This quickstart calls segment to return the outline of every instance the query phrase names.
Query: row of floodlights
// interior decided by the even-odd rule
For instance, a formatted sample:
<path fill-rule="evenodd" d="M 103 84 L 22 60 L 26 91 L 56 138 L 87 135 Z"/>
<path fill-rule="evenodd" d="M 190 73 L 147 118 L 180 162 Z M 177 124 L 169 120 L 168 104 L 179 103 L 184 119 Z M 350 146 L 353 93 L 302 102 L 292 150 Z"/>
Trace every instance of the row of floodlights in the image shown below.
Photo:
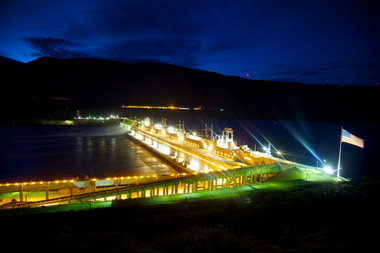
<path fill-rule="evenodd" d="M 12 186 L 31 185 L 39 185 L 48 184 L 69 183 L 73 183 L 77 181 L 85 181 L 83 180 L 76 180 L 70 179 L 72 180 L 58 180 L 52 181 L 26 182 L 6 183 L 0 184 L 0 187 L 7 186 Z M 90 179 L 89 181 L 113 180 L 134 179 L 153 178 L 157 178 L 160 176 L 158 175 L 149 175 L 145 176 L 137 176 L 117 177 L 112 177 L 100 179 L 94 178 Z M 210 169 L 208 171 L 200 173 L 196 172 L 188 173 L 174 173 L 167 176 L 174 177 L 185 176 L 192 175 L 196 175 L 204 173 L 212 172 L 215 171 Z M 223 170 L 219 170 L 217 171 L 221 171 Z"/>

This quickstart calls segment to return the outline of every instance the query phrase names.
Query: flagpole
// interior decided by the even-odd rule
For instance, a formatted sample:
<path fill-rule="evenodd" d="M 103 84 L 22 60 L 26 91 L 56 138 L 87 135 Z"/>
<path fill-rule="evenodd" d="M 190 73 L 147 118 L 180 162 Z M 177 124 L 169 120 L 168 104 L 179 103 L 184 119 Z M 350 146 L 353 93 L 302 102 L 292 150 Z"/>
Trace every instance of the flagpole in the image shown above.
<path fill-rule="evenodd" d="M 340 140 L 339 151 L 338 161 L 337 172 L 337 181 L 339 181 L 340 173 L 341 159 L 341 155 L 342 139 L 343 127 L 341 126 Z"/>

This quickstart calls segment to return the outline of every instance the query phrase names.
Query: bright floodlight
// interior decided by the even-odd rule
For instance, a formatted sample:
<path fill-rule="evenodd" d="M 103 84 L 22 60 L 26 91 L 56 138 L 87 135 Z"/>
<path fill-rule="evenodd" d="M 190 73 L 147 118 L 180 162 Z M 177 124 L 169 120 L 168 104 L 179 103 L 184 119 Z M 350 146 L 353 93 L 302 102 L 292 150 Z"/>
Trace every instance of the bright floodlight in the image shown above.
<path fill-rule="evenodd" d="M 331 166 L 325 166 L 323 169 L 325 173 L 329 175 L 333 174 L 334 171 Z"/>
<path fill-rule="evenodd" d="M 156 124 L 154 125 L 155 129 L 160 130 L 161 130 L 162 126 L 161 124 Z"/>
<path fill-rule="evenodd" d="M 277 151 L 278 156 L 279 155 L 282 155 L 282 152 L 281 151 Z"/>
<path fill-rule="evenodd" d="M 173 134 L 175 133 L 175 131 L 174 127 L 171 127 L 171 126 L 167 128 L 168 133 Z"/>

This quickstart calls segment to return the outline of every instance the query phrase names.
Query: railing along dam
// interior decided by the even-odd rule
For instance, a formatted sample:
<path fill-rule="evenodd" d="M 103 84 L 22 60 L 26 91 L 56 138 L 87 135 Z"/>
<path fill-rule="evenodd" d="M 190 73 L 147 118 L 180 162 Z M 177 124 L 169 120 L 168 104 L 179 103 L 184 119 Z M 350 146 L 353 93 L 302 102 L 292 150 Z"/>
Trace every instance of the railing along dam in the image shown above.
<path fill-rule="evenodd" d="M 163 180 L 153 180 L 150 182 L 130 184 L 128 185 L 117 185 L 118 179 L 113 179 L 107 180 L 114 185 L 108 185 L 109 188 L 97 187 L 95 181 L 90 181 L 90 186 L 87 193 L 72 194 L 62 197 L 39 201 L 29 202 L 19 202 L 3 205 L 3 208 L 12 208 L 35 207 L 56 204 L 66 204 L 90 201 L 101 201 L 119 199 L 152 198 L 152 197 L 191 193 L 195 192 L 220 189 L 225 188 L 232 188 L 245 185 L 258 184 L 267 180 L 275 175 L 290 165 L 284 164 L 267 164 L 263 165 L 242 168 L 233 170 L 204 173 L 182 173 Z"/>

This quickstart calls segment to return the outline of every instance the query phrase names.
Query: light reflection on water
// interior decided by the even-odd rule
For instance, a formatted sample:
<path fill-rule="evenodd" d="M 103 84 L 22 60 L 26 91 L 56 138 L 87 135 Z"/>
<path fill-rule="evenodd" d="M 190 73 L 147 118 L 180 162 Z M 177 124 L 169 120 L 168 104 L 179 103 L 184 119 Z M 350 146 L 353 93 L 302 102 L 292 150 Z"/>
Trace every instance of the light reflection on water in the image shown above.
<path fill-rule="evenodd" d="M 117 176 L 131 176 L 145 174 L 167 174 L 175 172 L 151 157 L 147 152 L 136 146 L 124 136 L 118 127 L 93 128 L 81 127 L 75 128 L 69 127 L 0 127 L 0 181 L 48 180 L 55 179 L 64 179 L 76 177 L 82 177 L 86 175 L 99 178 Z"/>
<path fill-rule="evenodd" d="M 92 177 L 101 177 L 124 176 L 146 173 L 174 173 L 152 158 L 139 147 L 134 145 L 124 137 L 122 128 L 113 127 L 0 127 L 0 182 L 9 180 L 14 181 L 18 180 L 62 178 L 81 177 L 85 175 Z M 205 121 L 198 119 L 185 121 L 186 129 L 198 130 L 204 127 L 205 122 L 209 125 L 213 124 L 215 130 L 219 135 L 224 127 L 230 127 L 234 129 L 234 137 L 241 144 L 246 144 L 253 149 L 261 149 L 260 143 L 267 146 L 269 141 L 274 147 L 281 151 L 286 159 L 314 166 L 321 166 L 323 161 L 332 166 L 336 166 L 338 157 L 340 130 L 341 126 L 356 135 L 365 140 L 365 148 L 361 149 L 345 144 L 342 157 L 343 176 L 358 177 L 365 174 L 378 173 L 377 167 L 377 148 L 380 141 L 380 133 L 378 124 L 340 122 L 291 122 L 236 120 L 223 120 Z M 173 119 L 167 121 L 168 126 L 174 126 L 179 122 Z"/>

